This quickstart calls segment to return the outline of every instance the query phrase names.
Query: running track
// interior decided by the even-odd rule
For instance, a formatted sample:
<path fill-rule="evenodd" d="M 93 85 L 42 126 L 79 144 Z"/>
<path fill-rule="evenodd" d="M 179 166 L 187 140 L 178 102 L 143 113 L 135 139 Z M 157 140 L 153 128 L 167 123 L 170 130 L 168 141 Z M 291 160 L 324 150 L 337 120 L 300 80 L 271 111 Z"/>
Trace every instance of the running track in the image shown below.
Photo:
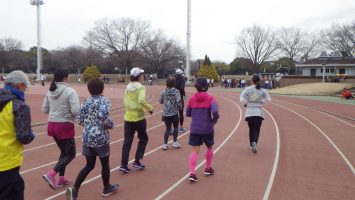
<path fill-rule="evenodd" d="M 259 144 L 259 151 L 255 156 L 248 147 L 248 128 L 243 118 L 244 109 L 239 103 L 239 92 L 221 89 L 214 89 L 210 91 L 218 100 L 221 117 L 216 127 L 215 143 L 214 147 L 215 155 L 212 164 L 215 170 L 215 175 L 210 177 L 203 177 L 205 148 L 201 148 L 198 164 L 197 175 L 200 180 L 196 183 L 190 183 L 187 179 L 189 165 L 188 160 L 192 148 L 188 145 L 188 133 L 179 134 L 179 141 L 182 145 L 181 149 L 176 150 L 171 148 L 167 151 L 163 151 L 161 147 L 165 128 L 161 120 L 161 106 L 158 102 L 159 95 L 163 88 L 158 86 L 147 87 L 148 99 L 154 106 L 154 114 L 147 117 L 149 140 L 143 163 L 148 167 L 143 171 L 134 170 L 129 174 L 120 174 L 117 169 L 120 163 L 123 138 L 123 126 L 122 93 L 125 86 L 109 85 L 105 89 L 105 95 L 109 97 L 114 109 L 111 113 L 116 125 L 111 132 L 111 183 L 120 183 L 120 189 L 116 194 L 104 199 L 122 199 L 126 200 L 147 199 L 260 199 L 355 199 L 355 120 L 354 106 L 294 98 L 283 96 L 272 96 L 272 103 L 265 106 L 265 111 L 266 118 L 263 122 Z M 46 124 L 33 126 L 37 134 L 35 141 L 29 145 L 25 146 L 24 161 L 21 172 L 26 184 L 25 199 L 29 200 L 46 199 L 65 199 L 64 191 L 67 187 L 56 190 L 50 189 L 41 176 L 54 166 L 59 156 L 59 151 L 52 139 L 46 135 Z M 79 199 L 91 200 L 101 199 L 102 185 L 100 174 L 101 168 L 98 160 L 95 169 L 91 172 L 82 186 L 79 195 Z M 25 99 L 31 105 L 32 119 L 32 124 L 40 124 L 46 121 L 47 116 L 40 113 L 40 108 L 44 94 L 49 88 L 44 89 L 39 86 L 32 86 Z M 79 171 L 85 164 L 85 160 L 81 154 L 81 135 L 82 127 L 76 126 L 76 138 L 77 156 L 66 170 L 66 175 L 74 180 Z M 89 95 L 84 85 L 74 85 L 82 99 Z M 131 151 L 132 160 L 136 149 L 137 138 L 135 138 Z M 187 88 L 188 96 L 194 93 L 194 88 Z M 190 124 L 190 119 L 185 117 L 185 128 Z"/>

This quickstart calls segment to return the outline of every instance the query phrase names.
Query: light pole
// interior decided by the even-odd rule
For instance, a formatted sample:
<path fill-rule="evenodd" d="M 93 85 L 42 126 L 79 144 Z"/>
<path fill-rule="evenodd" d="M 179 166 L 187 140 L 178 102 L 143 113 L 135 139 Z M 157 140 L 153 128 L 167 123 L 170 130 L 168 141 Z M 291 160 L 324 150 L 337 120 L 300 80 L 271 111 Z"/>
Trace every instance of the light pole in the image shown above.
<path fill-rule="evenodd" d="M 37 80 L 40 80 L 40 73 L 42 66 L 41 67 L 42 62 L 41 47 L 41 36 L 40 32 L 41 28 L 40 17 L 40 6 L 44 4 L 43 0 L 30 0 L 30 4 L 32 5 L 36 5 L 37 7 L 37 71 L 36 69 L 37 75 Z"/>
<path fill-rule="evenodd" d="M 326 53 L 328 52 L 323 51 L 318 58 L 321 62 L 322 60 L 321 66 L 322 64 L 322 81 L 324 84 L 325 80 L 324 80 L 325 78 L 325 71 L 326 63 L 330 58 L 328 54 Z"/>
<path fill-rule="evenodd" d="M 186 58 L 186 69 L 185 71 L 187 79 L 187 82 L 189 82 L 190 76 L 190 56 L 191 46 L 190 42 L 191 38 L 191 0 L 187 0 L 187 41 Z"/>

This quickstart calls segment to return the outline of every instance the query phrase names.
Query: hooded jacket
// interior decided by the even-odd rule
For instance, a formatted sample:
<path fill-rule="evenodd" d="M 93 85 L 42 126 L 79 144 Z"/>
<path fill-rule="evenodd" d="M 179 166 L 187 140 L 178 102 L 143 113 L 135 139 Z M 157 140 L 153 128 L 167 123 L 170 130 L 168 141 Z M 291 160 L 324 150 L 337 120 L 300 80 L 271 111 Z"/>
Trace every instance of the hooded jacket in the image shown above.
<path fill-rule="evenodd" d="M 192 119 L 190 127 L 190 133 L 193 134 L 213 134 L 214 130 L 213 125 L 218 122 L 217 121 L 219 117 L 218 108 L 217 102 L 216 101 L 214 97 L 205 92 L 197 92 L 190 98 L 187 107 L 186 112 L 186 116 L 188 117 L 192 117 Z"/>
<path fill-rule="evenodd" d="M 74 123 L 75 117 L 79 114 L 80 110 L 80 103 L 79 98 L 75 90 L 69 87 L 69 84 L 62 82 L 56 82 L 57 89 L 53 91 L 48 91 L 44 99 L 42 106 L 42 112 L 48 114 L 49 114 L 48 121 L 51 122 L 70 122 Z"/>
<path fill-rule="evenodd" d="M 153 107 L 148 103 L 147 103 L 145 95 L 145 88 L 141 83 L 137 82 L 130 82 L 127 86 L 126 91 L 125 89 L 124 99 L 125 111 L 124 120 L 128 122 L 136 122 L 145 119 L 145 111 L 143 110 L 147 110 L 151 112 L 153 111 Z"/>
<path fill-rule="evenodd" d="M 9 170 L 22 165 L 23 159 L 23 144 L 29 144 L 33 140 L 35 136 L 31 129 L 31 121 L 30 110 L 29 106 L 25 104 L 25 102 L 19 100 L 19 98 L 6 89 L 0 89 L 0 155 L 0 172 Z"/>
<path fill-rule="evenodd" d="M 174 88 L 166 88 L 162 93 L 160 98 L 159 101 L 162 105 L 163 103 L 163 116 L 172 116 L 177 115 L 182 108 L 181 98 L 180 94 L 178 90 Z"/>
<path fill-rule="evenodd" d="M 258 116 L 264 118 L 263 105 L 264 104 L 272 100 L 267 92 L 267 91 L 261 88 L 260 89 L 256 89 L 255 85 L 254 85 L 244 89 L 240 96 L 240 102 L 246 107 L 245 118 L 249 117 Z"/>

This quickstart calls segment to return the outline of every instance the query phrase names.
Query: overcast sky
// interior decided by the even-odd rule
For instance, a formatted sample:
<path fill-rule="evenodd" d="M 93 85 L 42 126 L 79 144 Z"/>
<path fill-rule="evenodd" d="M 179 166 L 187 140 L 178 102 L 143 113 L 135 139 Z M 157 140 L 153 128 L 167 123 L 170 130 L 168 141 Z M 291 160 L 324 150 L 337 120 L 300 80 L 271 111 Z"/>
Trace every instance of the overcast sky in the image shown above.
<path fill-rule="evenodd" d="M 307 31 L 330 27 L 334 23 L 349 23 L 355 20 L 355 0 L 223 0 L 192 0 L 192 27 L 191 46 L 192 59 L 203 58 L 206 53 L 212 60 L 220 60 L 229 63 L 237 56 L 235 38 L 243 28 L 250 27 L 254 23 L 276 27 L 296 27 Z M 145 20 L 151 23 L 153 28 L 163 30 L 168 36 L 177 40 L 184 46 L 186 45 L 187 0 L 44 0 L 45 4 L 41 7 L 42 23 L 42 47 L 51 50 L 77 44 L 82 46 L 82 40 L 88 31 L 93 28 L 94 22 L 103 18 L 111 19 L 125 17 Z M 24 44 L 26 50 L 32 46 L 36 46 L 36 7 L 30 5 L 29 0 L 0 0 L 0 38 L 11 37 L 21 40 Z"/>

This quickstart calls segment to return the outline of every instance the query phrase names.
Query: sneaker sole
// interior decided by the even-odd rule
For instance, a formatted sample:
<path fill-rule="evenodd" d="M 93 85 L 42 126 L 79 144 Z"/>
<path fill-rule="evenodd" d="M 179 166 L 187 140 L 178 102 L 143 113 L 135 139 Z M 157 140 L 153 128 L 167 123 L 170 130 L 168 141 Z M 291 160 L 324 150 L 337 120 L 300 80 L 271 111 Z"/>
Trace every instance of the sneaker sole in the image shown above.
<path fill-rule="evenodd" d="M 191 178 L 188 179 L 192 182 L 197 182 L 198 180 Z"/>
<path fill-rule="evenodd" d="M 72 190 L 68 189 L 67 191 L 66 189 L 66 194 L 67 200 L 72 200 L 75 198 L 72 198 Z"/>
<path fill-rule="evenodd" d="M 213 174 L 215 173 L 210 173 L 204 172 L 204 175 L 209 176 L 215 175 Z"/>
<path fill-rule="evenodd" d="M 131 166 L 139 170 L 144 170 L 145 168 L 145 167 L 133 166 L 135 165 Z"/>
<path fill-rule="evenodd" d="M 66 183 L 62 185 L 56 185 L 57 188 L 61 188 L 66 186 L 72 183 L 73 182 L 69 182 L 67 183 Z"/>
<path fill-rule="evenodd" d="M 115 193 L 117 192 L 118 188 L 117 189 L 111 192 L 106 194 L 102 193 L 101 196 L 106 197 L 110 196 Z"/>
<path fill-rule="evenodd" d="M 132 171 L 123 170 L 125 169 L 119 169 L 120 172 L 125 173 L 130 173 Z"/>
<path fill-rule="evenodd" d="M 56 190 L 57 190 L 57 187 L 51 183 L 51 182 L 46 175 L 43 175 L 42 178 L 45 179 L 43 180 L 47 182 L 51 189 Z"/>

